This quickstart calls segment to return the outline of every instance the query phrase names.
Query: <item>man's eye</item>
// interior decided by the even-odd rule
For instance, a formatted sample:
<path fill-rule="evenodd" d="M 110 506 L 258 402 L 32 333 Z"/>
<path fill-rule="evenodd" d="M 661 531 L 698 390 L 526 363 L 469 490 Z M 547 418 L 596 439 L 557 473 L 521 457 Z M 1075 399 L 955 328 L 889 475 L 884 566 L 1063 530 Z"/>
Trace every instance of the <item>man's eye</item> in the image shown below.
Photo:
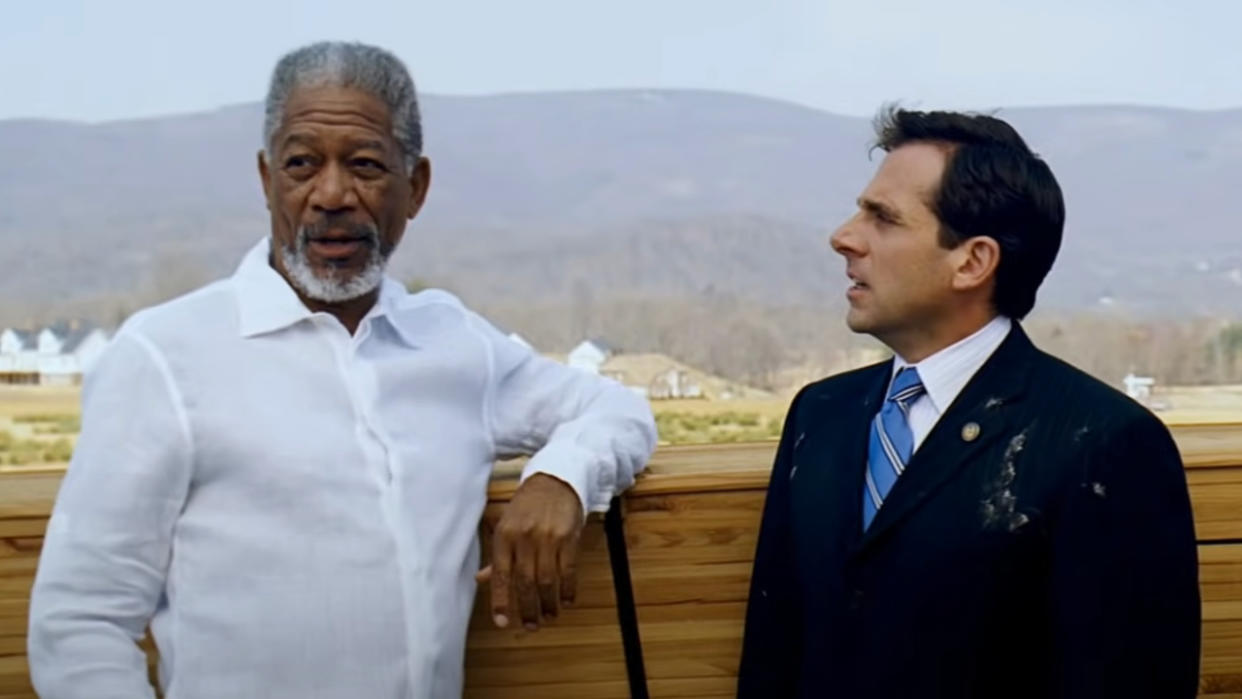
<path fill-rule="evenodd" d="M 382 172 L 387 170 L 382 163 L 376 160 L 368 158 L 357 158 L 352 161 L 355 168 L 376 172 Z"/>
<path fill-rule="evenodd" d="M 296 169 L 310 166 L 311 162 L 309 158 L 304 156 L 293 156 L 286 159 L 285 164 L 285 168 L 290 169 Z"/>

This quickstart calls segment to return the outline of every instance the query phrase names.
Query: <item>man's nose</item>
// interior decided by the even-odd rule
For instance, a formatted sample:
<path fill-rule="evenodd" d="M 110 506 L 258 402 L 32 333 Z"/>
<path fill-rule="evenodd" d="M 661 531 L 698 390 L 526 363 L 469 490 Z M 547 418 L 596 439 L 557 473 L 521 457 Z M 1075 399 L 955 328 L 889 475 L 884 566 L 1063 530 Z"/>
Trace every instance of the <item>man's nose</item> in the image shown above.
<path fill-rule="evenodd" d="M 845 256 L 862 254 L 863 248 L 861 238 L 856 231 L 859 216 L 856 214 L 839 226 L 830 236 L 829 242 L 833 250 L 839 254 Z"/>
<path fill-rule="evenodd" d="M 308 203 L 317 211 L 326 212 L 332 212 L 351 209 L 357 206 L 357 200 L 352 179 L 347 171 L 338 164 L 332 163 L 323 168 L 317 177 Z"/>

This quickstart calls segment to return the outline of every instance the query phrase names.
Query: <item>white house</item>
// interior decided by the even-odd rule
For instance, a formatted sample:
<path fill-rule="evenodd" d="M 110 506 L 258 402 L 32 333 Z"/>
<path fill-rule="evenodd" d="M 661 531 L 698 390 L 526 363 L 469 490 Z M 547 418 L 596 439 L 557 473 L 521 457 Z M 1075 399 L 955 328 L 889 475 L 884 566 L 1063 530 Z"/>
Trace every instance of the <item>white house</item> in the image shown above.
<path fill-rule="evenodd" d="M 569 366 L 593 373 L 598 374 L 602 365 L 616 352 L 602 337 L 582 342 L 569 353 L 566 361 Z"/>
<path fill-rule="evenodd" d="M 93 327 L 76 327 L 63 336 L 58 336 L 59 345 L 57 354 L 41 358 L 40 366 L 41 384 L 70 384 L 79 383 L 84 375 L 89 373 L 108 344 L 109 338 L 101 328 Z"/>
<path fill-rule="evenodd" d="M 1150 377 L 1137 376 L 1132 373 L 1123 378 L 1123 382 L 1125 386 L 1127 395 L 1140 402 L 1145 402 L 1149 400 L 1155 383 L 1154 378 Z"/>
<path fill-rule="evenodd" d="M 34 352 L 37 346 L 37 336 L 32 332 L 14 329 L 5 329 L 0 335 L 0 355 L 17 355 L 26 352 Z"/>
<path fill-rule="evenodd" d="M 703 395 L 701 387 L 692 379 L 687 371 L 675 367 L 671 367 L 661 372 L 654 377 L 648 390 L 648 395 L 654 399 L 674 399 L 699 398 Z"/>
<path fill-rule="evenodd" d="M 50 327 L 40 331 L 37 337 L 37 352 L 41 355 L 56 355 L 60 354 L 67 332 L 61 328 L 54 329 Z"/>
<path fill-rule="evenodd" d="M 21 384 L 69 385 L 80 383 L 85 373 L 89 372 L 107 346 L 109 339 L 105 332 L 92 324 L 76 321 L 58 323 L 37 332 L 7 329 L 0 333 L 0 383 Z"/>

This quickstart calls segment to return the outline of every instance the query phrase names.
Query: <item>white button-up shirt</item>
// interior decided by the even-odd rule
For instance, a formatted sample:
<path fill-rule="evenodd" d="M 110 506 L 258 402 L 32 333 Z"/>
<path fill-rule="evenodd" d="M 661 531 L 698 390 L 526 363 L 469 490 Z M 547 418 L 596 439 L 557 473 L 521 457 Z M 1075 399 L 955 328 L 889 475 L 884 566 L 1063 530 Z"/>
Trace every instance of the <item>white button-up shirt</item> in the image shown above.
<path fill-rule="evenodd" d="M 910 363 L 896 355 L 893 364 L 893 376 L 904 367 L 915 366 L 926 392 L 910 405 L 908 419 L 914 441 L 914 450 L 918 449 L 935 425 L 972 378 L 1006 339 L 1012 328 L 1012 320 L 999 315 L 973 334 L 915 364 Z"/>
<path fill-rule="evenodd" d="M 494 462 L 500 456 L 535 453 L 522 477 L 541 471 L 569 483 L 590 511 L 605 511 L 612 496 L 632 483 L 655 447 L 655 429 L 647 401 L 617 383 L 544 359 L 506 337 L 446 292 L 409 294 L 391 278 L 353 336 L 331 315 L 310 312 L 268 262 L 267 241 L 252 250 L 233 277 L 132 317 L 120 331 L 84 386 L 82 432 L 50 521 L 31 601 L 29 658 L 34 685 L 45 699 L 131 699 L 153 696 L 137 640 L 149 624 L 161 654 L 161 684 L 168 699 L 391 699 L 460 697 L 466 631 L 479 563 L 477 531 Z"/>

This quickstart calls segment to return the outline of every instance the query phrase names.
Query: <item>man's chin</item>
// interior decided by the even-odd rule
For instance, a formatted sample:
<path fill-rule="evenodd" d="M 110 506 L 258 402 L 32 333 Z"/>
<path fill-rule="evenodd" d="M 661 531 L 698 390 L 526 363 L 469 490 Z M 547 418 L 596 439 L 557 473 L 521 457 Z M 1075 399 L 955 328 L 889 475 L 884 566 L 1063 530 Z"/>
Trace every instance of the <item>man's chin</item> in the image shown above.
<path fill-rule="evenodd" d="M 298 287 L 301 292 L 307 299 L 326 304 L 341 304 L 353 302 L 375 292 L 378 287 L 352 287 L 344 284 L 326 283 Z"/>
<path fill-rule="evenodd" d="M 311 266 L 300 275 L 294 274 L 293 284 L 308 298 L 325 303 L 345 303 L 364 297 L 376 291 L 382 283 L 382 270 L 375 270 L 365 266 L 361 268 L 325 268 L 318 266 Z"/>
<path fill-rule="evenodd" d="M 861 334 L 870 334 L 874 328 L 874 324 L 862 313 L 855 309 L 851 309 L 846 316 L 846 325 L 853 332 Z"/>

